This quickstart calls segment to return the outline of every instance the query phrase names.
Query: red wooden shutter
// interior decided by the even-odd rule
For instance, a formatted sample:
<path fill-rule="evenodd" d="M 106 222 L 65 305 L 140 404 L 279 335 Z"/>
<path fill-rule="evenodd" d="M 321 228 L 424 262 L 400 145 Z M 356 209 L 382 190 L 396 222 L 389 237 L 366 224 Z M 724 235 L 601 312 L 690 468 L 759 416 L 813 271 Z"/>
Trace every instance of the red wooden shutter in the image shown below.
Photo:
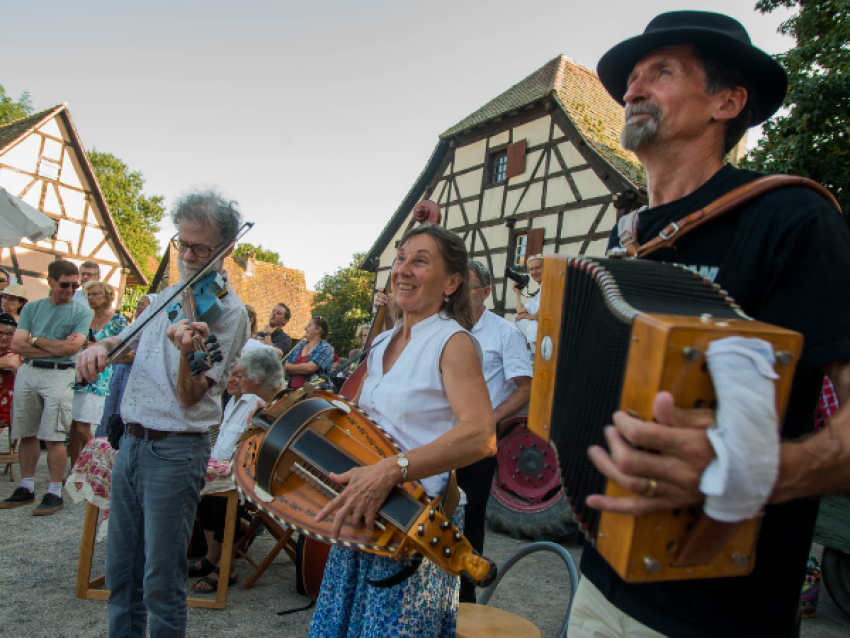
<path fill-rule="evenodd" d="M 544 228 L 539 228 L 528 231 L 526 247 L 526 265 L 529 258 L 542 253 L 544 236 Z"/>
<path fill-rule="evenodd" d="M 514 176 L 519 175 L 525 172 L 526 140 L 524 139 L 507 147 L 507 158 L 506 177 L 510 178 Z"/>

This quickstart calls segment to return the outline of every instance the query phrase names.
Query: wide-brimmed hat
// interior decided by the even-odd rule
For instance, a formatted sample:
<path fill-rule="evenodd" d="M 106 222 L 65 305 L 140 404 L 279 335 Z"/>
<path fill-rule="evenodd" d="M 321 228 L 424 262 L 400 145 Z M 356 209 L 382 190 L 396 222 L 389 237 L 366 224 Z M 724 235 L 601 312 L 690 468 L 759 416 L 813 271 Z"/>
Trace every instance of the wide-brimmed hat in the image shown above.
<path fill-rule="evenodd" d="M 0 294 L 12 296 L 21 298 L 27 301 L 28 297 L 27 296 L 28 292 L 25 286 L 15 283 L 10 283 Z"/>
<path fill-rule="evenodd" d="M 771 57 L 763 51 L 753 46 L 746 30 L 737 20 L 721 14 L 701 11 L 675 11 L 661 14 L 652 20 L 642 34 L 619 43 L 602 56 L 597 67 L 597 73 L 601 82 L 612 97 L 621 104 L 625 104 L 623 97 L 627 89 L 627 80 L 635 65 L 649 53 L 665 46 L 681 44 L 693 44 L 708 49 L 720 59 L 739 71 L 751 84 L 755 99 L 750 102 L 755 108 L 751 126 L 761 123 L 773 115 L 782 104 L 787 88 L 787 76 L 783 68 Z"/>

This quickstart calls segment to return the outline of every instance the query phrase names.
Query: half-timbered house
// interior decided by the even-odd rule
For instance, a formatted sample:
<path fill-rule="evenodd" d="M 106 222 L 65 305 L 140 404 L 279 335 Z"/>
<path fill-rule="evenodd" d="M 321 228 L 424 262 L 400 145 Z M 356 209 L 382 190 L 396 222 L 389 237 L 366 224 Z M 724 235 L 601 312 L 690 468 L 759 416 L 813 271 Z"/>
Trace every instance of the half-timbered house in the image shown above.
<path fill-rule="evenodd" d="M 376 281 L 382 285 L 394 259 L 397 241 L 410 225 L 413 207 L 422 199 L 435 200 L 443 214 L 442 225 L 462 236 L 472 257 L 487 265 L 495 278 L 489 306 L 501 315 L 513 313 L 513 293 L 504 276 L 506 265 L 524 271 L 526 256 L 549 253 L 602 255 L 619 210 L 624 211 L 646 201 L 644 172 L 635 156 L 620 147 L 619 134 L 623 124 L 623 108 L 609 96 L 594 73 L 562 54 L 440 135 L 437 145 L 425 168 L 365 258 L 363 267 L 377 273 Z"/>
<path fill-rule="evenodd" d="M 49 263 L 59 258 L 67 259 L 79 265 L 85 261 L 92 261 L 100 265 L 101 278 L 116 288 L 116 307 L 120 307 L 125 285 L 147 285 L 147 280 L 121 240 L 104 197 L 66 105 L 60 105 L 0 127 L 0 187 L 42 211 L 57 222 L 57 231 L 52 237 L 32 243 L 25 239 L 17 247 L 0 249 L 0 264 L 8 270 L 28 289 L 29 297 L 35 299 L 47 296 L 46 276 Z"/>

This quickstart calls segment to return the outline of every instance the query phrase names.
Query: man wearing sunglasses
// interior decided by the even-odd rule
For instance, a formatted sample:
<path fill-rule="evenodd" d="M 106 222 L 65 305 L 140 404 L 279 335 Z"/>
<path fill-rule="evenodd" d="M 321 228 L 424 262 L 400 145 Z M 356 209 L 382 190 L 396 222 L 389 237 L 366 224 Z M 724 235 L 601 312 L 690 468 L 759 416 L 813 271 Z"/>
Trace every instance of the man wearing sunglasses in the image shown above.
<path fill-rule="evenodd" d="M 26 358 L 26 363 L 20 367 L 15 380 L 12 438 L 19 442 L 21 484 L 11 496 L 0 504 L 0 509 L 10 509 L 33 503 L 35 498 L 34 478 L 40 452 L 38 440 L 44 441 L 47 447 L 50 483 L 41 503 L 32 511 L 37 516 L 53 514 L 62 509 L 62 478 L 68 461 L 64 441 L 71 425 L 74 375 L 74 358 L 85 342 L 92 315 L 90 308 L 72 302 L 74 293 L 79 286 L 79 274 L 76 264 L 59 259 L 48 266 L 49 297 L 28 303 L 23 309 L 12 340 L 11 351 Z"/>

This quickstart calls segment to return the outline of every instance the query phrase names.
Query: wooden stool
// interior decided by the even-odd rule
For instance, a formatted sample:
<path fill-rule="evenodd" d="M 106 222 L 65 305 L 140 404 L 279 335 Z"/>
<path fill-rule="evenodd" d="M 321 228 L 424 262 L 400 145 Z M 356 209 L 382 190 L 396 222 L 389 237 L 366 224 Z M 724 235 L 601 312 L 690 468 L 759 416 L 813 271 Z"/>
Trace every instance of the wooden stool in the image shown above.
<path fill-rule="evenodd" d="M 461 603 L 459 609 L 456 635 L 460 638 L 484 638 L 517 637 L 542 638 L 542 633 L 534 624 L 523 618 L 507 611 L 486 605 L 500 581 L 513 565 L 527 555 L 540 551 L 548 551 L 557 554 L 564 562 L 569 574 L 571 589 L 564 620 L 558 638 L 566 638 L 572 601 L 578 584 L 578 574 L 573 559 L 563 547 L 550 542 L 535 542 L 523 547 L 508 558 L 500 568 L 494 581 L 482 594 L 477 604 Z"/>
<path fill-rule="evenodd" d="M 98 523 L 102 511 L 95 505 L 88 503 L 86 511 L 79 555 L 76 588 L 76 597 L 94 600 L 108 600 L 109 589 L 96 589 L 104 586 L 106 576 L 91 577 L 93 555 Z M 238 491 L 234 489 L 224 492 L 218 492 L 205 495 L 228 499 L 226 514 L 220 573 L 215 599 L 187 597 L 187 603 L 189 607 L 221 609 L 225 607 L 228 589 L 228 578 L 233 557 L 233 536 L 237 521 Z"/>
<path fill-rule="evenodd" d="M 531 622 L 519 616 L 501 609 L 488 606 L 469 603 L 460 603 L 459 610 L 456 637 L 461 638 L 503 638 L 543 638 L 542 632 Z"/>

